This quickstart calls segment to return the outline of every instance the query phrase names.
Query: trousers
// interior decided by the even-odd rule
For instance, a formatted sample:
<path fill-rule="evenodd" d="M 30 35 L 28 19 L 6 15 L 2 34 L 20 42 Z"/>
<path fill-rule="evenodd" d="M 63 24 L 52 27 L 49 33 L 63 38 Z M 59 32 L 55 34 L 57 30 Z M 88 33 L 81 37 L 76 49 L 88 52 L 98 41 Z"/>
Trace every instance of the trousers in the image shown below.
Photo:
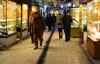
<path fill-rule="evenodd" d="M 58 28 L 59 34 L 59 38 L 62 38 L 62 28 Z"/>
<path fill-rule="evenodd" d="M 65 39 L 66 41 L 70 40 L 70 29 L 64 29 L 65 35 Z"/>
<path fill-rule="evenodd" d="M 34 35 L 34 42 L 36 47 L 38 47 L 38 38 L 41 44 L 43 41 L 43 33 L 37 33 L 35 34 Z"/>
<path fill-rule="evenodd" d="M 34 43 L 33 37 L 33 33 L 30 33 L 32 43 L 33 41 Z"/>

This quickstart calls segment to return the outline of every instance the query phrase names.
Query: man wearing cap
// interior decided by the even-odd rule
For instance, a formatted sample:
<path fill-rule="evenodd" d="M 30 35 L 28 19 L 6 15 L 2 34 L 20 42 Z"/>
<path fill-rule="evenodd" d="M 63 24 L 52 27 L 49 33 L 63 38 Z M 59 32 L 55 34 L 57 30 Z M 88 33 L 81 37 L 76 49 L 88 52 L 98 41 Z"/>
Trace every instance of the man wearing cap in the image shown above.
<path fill-rule="evenodd" d="M 34 37 L 35 48 L 33 49 L 38 49 L 38 38 L 40 41 L 40 46 L 42 46 L 43 38 L 43 32 L 44 32 L 46 28 L 45 29 L 45 24 L 44 20 L 41 16 L 40 17 L 38 12 L 37 12 L 35 12 L 35 19 L 33 21 L 33 25 Z"/>

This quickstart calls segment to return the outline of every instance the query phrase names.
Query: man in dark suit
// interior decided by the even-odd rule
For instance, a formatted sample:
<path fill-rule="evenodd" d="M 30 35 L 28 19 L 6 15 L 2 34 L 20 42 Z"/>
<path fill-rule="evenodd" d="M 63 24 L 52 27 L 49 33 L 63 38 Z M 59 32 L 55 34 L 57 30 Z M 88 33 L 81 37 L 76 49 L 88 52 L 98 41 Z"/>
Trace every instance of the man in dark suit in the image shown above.
<path fill-rule="evenodd" d="M 52 30 L 51 26 L 52 22 L 52 18 L 50 13 L 49 16 L 47 20 L 49 21 L 47 21 L 48 27 L 48 31 Z"/>
<path fill-rule="evenodd" d="M 55 14 L 53 14 L 52 19 L 53 24 L 52 22 L 53 25 L 53 28 L 55 28 L 56 18 Z"/>
<path fill-rule="evenodd" d="M 72 18 L 69 14 L 69 9 L 67 12 L 66 10 L 66 14 L 63 18 L 62 21 L 65 34 L 65 40 L 66 42 L 70 41 L 70 32 L 72 20 Z"/>

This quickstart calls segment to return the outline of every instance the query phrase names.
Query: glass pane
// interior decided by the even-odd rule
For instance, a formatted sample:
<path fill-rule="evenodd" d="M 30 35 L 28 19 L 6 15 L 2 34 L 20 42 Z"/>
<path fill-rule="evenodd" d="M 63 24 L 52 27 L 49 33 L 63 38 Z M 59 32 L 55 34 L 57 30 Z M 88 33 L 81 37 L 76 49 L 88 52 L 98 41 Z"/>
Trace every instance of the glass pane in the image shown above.
<path fill-rule="evenodd" d="M 27 21 L 28 13 L 28 6 L 25 4 L 23 4 L 22 9 L 22 30 L 26 29 L 27 25 Z"/>
<path fill-rule="evenodd" d="M 17 31 L 17 37 L 21 37 L 21 4 L 17 4 L 17 23 L 16 21 L 17 25 L 16 27 Z"/>
<path fill-rule="evenodd" d="M 99 30 L 100 26 L 99 15 L 100 14 L 99 11 L 100 11 L 99 6 L 100 6 L 98 2 L 92 2 L 88 3 L 88 15 L 87 13 L 88 17 L 88 20 L 87 18 L 88 22 L 88 35 L 92 37 L 97 40 L 100 39 L 100 31 L 99 33 L 100 29 Z"/>
<path fill-rule="evenodd" d="M 6 28 L 6 1 L 1 0 L 0 3 L 0 36 L 6 36 L 7 33 Z"/>
<path fill-rule="evenodd" d="M 16 3 L 11 1 L 7 1 L 7 33 L 8 35 L 12 34 L 16 32 Z"/>
<path fill-rule="evenodd" d="M 73 19 L 73 25 L 72 23 L 71 27 L 78 28 L 79 26 L 79 19 L 80 21 L 79 16 L 79 8 L 72 8 L 70 9 L 71 11 L 70 12 Z"/>

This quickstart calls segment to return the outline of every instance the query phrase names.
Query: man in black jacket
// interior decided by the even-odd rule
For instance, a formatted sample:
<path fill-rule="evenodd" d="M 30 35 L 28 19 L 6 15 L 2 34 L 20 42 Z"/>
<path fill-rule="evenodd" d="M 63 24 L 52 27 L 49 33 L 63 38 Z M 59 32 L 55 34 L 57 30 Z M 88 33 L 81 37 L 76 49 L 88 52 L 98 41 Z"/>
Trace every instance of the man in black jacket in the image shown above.
<path fill-rule="evenodd" d="M 55 14 L 53 14 L 52 19 L 53 28 L 55 28 L 56 18 Z"/>
<path fill-rule="evenodd" d="M 51 25 L 53 21 L 52 20 L 51 14 L 49 14 L 49 16 L 47 20 L 48 27 L 48 31 L 52 30 Z"/>
<path fill-rule="evenodd" d="M 65 40 L 67 43 L 70 39 L 70 32 L 72 20 L 71 16 L 69 15 L 69 11 L 70 10 L 66 11 L 66 15 L 63 17 L 62 21 L 65 34 Z"/>

